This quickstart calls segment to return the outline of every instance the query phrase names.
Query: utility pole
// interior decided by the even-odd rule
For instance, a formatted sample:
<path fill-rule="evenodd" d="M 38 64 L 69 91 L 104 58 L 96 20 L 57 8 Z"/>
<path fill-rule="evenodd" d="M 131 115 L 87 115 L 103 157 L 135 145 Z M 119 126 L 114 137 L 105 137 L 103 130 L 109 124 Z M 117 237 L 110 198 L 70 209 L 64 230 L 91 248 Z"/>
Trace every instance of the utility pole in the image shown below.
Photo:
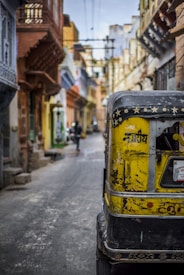
<path fill-rule="evenodd" d="M 114 40 L 116 39 L 111 39 L 112 47 L 112 58 L 111 56 L 112 64 L 112 93 L 114 93 L 114 78 L 115 74 L 114 61 Z"/>
<path fill-rule="evenodd" d="M 107 76 L 108 74 L 107 79 L 108 83 L 110 82 L 108 81 L 111 80 L 111 86 L 108 84 L 108 95 L 109 93 L 109 92 L 113 93 L 114 91 L 114 78 L 115 74 L 114 59 L 114 43 L 115 39 L 112 39 L 108 37 L 110 36 L 106 36 L 107 45 L 106 49 L 110 49 L 112 50 L 110 55 L 109 56 L 109 51 L 107 52 L 108 54 L 108 58 L 107 67 L 108 71 Z M 109 42 L 111 42 L 111 46 L 109 48 Z M 112 91 L 109 91 L 109 85 L 111 90 Z M 109 80 L 109 75 L 111 77 Z"/>

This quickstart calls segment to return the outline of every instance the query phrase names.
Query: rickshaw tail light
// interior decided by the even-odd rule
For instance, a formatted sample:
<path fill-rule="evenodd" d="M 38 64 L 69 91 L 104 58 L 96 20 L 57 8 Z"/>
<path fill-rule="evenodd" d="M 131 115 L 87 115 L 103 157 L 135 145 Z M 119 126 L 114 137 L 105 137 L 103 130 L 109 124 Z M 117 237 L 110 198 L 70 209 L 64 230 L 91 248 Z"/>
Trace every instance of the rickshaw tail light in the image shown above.
<path fill-rule="evenodd" d="M 147 205 L 148 208 L 152 208 L 153 207 L 153 203 L 152 202 L 148 202 Z"/>

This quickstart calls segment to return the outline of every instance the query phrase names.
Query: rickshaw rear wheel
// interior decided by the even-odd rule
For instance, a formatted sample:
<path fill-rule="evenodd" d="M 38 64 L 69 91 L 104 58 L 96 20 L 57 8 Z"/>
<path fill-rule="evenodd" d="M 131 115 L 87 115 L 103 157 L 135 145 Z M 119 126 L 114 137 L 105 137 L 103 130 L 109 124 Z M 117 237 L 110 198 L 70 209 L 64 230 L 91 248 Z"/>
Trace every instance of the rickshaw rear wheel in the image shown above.
<path fill-rule="evenodd" d="M 103 254 L 98 250 L 100 249 L 97 249 L 97 256 L 98 254 L 96 261 L 96 275 L 111 275 L 111 265 L 108 258 L 103 256 L 100 256 L 102 257 L 99 256 Z"/>
<path fill-rule="evenodd" d="M 111 265 L 108 260 L 104 259 L 100 259 L 102 258 L 96 260 L 96 275 L 110 275 L 111 273 Z"/>

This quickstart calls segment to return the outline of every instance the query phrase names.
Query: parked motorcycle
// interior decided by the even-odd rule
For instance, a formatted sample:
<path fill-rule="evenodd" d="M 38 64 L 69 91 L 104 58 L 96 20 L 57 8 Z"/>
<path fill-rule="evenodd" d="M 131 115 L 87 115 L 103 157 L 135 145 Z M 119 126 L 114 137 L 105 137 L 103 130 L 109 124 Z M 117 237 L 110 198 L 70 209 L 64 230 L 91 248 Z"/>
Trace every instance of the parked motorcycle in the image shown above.
<path fill-rule="evenodd" d="M 67 135 L 67 142 L 72 141 L 74 144 L 75 142 L 75 138 L 74 129 L 72 128 L 68 128 L 66 129 Z"/>

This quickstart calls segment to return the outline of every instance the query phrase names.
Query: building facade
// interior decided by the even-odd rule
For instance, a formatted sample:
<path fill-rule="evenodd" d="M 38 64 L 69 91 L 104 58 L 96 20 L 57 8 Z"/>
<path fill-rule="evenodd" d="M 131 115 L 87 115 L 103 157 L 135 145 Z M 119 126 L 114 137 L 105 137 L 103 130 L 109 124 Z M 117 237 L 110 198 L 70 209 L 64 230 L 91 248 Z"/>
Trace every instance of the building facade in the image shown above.
<path fill-rule="evenodd" d="M 62 62 L 65 56 L 64 50 L 62 44 L 63 32 L 63 1 L 59 0 L 40 0 L 34 1 L 28 0 L 27 3 L 17 10 L 17 26 L 18 48 L 18 56 L 17 60 L 18 72 L 18 83 L 20 88 L 18 94 L 18 119 L 19 127 L 18 136 L 21 154 L 21 163 L 24 171 L 31 171 L 33 167 L 31 148 L 33 152 L 43 151 L 52 147 L 58 141 L 56 133 L 57 129 L 56 124 L 58 116 L 55 111 L 55 107 L 62 108 L 62 102 L 58 101 L 56 95 L 60 92 L 61 88 L 59 66 Z M 59 121 L 62 119 L 59 116 Z"/>
<path fill-rule="evenodd" d="M 110 27 L 109 37 L 117 39 L 122 36 L 123 45 L 119 45 L 120 51 L 119 49 L 120 55 L 113 58 L 108 67 L 108 71 L 109 79 L 113 79 L 114 85 L 109 80 L 110 87 L 114 86 L 114 90 L 173 90 L 177 89 L 177 85 L 179 73 L 175 69 L 177 63 L 181 61 L 182 50 L 181 39 L 177 38 L 180 42 L 177 47 L 177 39 L 173 39 L 174 33 L 178 33 L 176 29 L 171 30 L 176 24 L 178 16 L 180 17 L 180 23 L 182 19 L 181 12 L 182 6 L 177 8 L 181 10 L 176 15 L 176 10 L 173 8 L 169 10 L 172 4 L 181 1 L 165 0 L 140 0 L 139 7 L 140 12 L 139 16 L 132 16 L 132 22 L 121 27 L 122 33 L 119 32 L 120 27 L 114 26 Z M 113 77 L 114 74 L 117 77 Z"/>
<path fill-rule="evenodd" d="M 176 56 L 175 69 L 176 85 L 176 89 L 184 91 L 184 4 L 182 0 L 173 0 L 169 7 L 168 11 L 166 12 L 171 13 L 175 12 L 176 14 L 176 23 L 174 27 L 169 30 L 168 39 L 175 39 L 176 43 L 176 52 L 175 50 Z"/>
<path fill-rule="evenodd" d="M 18 90 L 17 79 L 17 68 L 16 61 L 17 53 L 16 26 L 16 9 L 25 3 L 27 1 L 17 1 L 19 0 L 12 1 L 0 0 L 0 62 L 0 188 L 4 187 L 6 183 L 5 182 L 3 176 L 3 171 L 6 164 L 11 162 L 15 166 L 17 161 L 18 147 L 17 136 L 18 126 L 16 118 L 17 112 L 16 106 L 13 112 L 10 108 L 10 103 L 14 104 L 16 102 L 15 99 L 16 91 Z"/>
<path fill-rule="evenodd" d="M 162 0 L 155 0 L 157 1 L 149 0 L 140 0 L 140 29 L 139 40 L 146 51 L 153 60 L 157 59 L 157 63 L 149 75 L 148 74 L 150 62 L 146 63 L 149 65 L 145 69 L 145 78 L 148 76 L 153 81 L 154 85 L 154 89 L 161 90 L 172 90 L 176 89 L 175 74 L 175 40 L 168 39 L 168 35 L 170 30 L 176 23 L 176 15 L 175 11 L 168 13 L 168 10 L 173 0 L 166 1 Z"/>

